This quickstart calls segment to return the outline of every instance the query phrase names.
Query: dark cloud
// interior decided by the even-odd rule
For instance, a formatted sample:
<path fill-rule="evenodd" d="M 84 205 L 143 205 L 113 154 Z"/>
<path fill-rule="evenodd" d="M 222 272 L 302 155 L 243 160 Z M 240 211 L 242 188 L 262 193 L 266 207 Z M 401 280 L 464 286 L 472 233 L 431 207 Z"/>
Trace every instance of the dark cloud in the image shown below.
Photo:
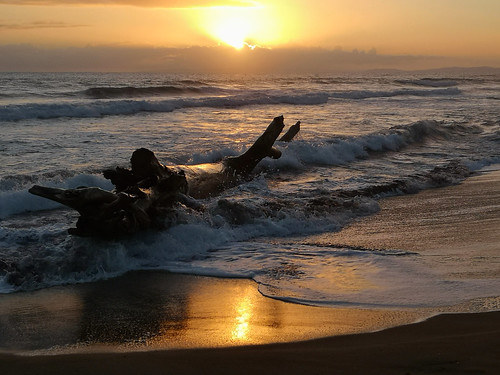
<path fill-rule="evenodd" d="M 400 55 L 380 55 L 375 52 L 331 50 L 312 48 L 289 48 L 244 50 L 238 51 L 229 47 L 154 48 L 110 47 L 94 47 L 46 49 L 27 45 L 0 45 L 0 71 L 97 71 L 112 72 L 135 71 L 149 71 L 179 73 L 241 73 L 245 74 L 260 73 L 285 74 L 290 73 L 329 73 L 378 69 L 405 69 L 409 70 L 434 68 L 460 64 L 464 65 L 465 61 L 442 57 Z M 482 63 L 476 60 L 475 64 Z"/>
<path fill-rule="evenodd" d="M 78 24 L 70 24 L 62 22 L 51 22 L 41 21 L 39 22 L 35 22 L 19 24 L 10 24 L 0 23 L 0 29 L 9 30 L 22 30 L 45 29 L 52 29 L 57 28 L 55 29 L 68 28 L 85 27 L 88 25 Z"/>
<path fill-rule="evenodd" d="M 238 0 L 0 0 L 0 4 L 13 5 L 21 5 L 50 6 L 73 5 L 122 5 L 142 7 L 183 8 L 217 6 L 246 6 L 255 4 L 256 2 L 252 1 Z"/>

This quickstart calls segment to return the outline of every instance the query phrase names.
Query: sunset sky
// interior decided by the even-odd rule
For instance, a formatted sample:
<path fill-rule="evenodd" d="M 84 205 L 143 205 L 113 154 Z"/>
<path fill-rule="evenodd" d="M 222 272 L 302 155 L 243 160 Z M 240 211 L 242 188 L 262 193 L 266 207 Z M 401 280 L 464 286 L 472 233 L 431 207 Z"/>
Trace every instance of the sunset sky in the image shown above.
<path fill-rule="evenodd" d="M 279 0 L 261 1 L 195 0 L 0 0 L 0 70 L 48 70 L 185 71 L 274 72 L 280 69 L 287 71 L 319 71 L 379 68 L 399 68 L 408 69 L 487 65 L 500 67 L 500 0 Z"/>

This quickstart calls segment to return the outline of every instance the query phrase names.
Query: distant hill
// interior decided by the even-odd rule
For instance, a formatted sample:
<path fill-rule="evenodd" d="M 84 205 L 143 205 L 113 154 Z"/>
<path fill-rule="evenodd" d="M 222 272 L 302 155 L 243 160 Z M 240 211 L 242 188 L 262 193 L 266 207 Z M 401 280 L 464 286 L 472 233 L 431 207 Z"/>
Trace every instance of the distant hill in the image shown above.
<path fill-rule="evenodd" d="M 366 71 L 369 73 L 391 74 L 404 73 L 410 73 L 439 74 L 448 74 L 452 75 L 461 74 L 493 75 L 500 75 L 500 68 L 485 66 L 478 67 L 448 67 L 432 69 L 418 70 L 411 70 L 389 69 L 374 69 Z"/>

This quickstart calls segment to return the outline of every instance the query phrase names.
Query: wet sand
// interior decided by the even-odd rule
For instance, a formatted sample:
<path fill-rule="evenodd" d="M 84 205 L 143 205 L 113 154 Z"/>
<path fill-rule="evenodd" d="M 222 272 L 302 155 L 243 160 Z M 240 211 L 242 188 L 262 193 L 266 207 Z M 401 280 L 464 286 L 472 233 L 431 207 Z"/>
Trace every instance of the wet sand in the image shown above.
<path fill-rule="evenodd" d="M 130 273 L 114 279 L 86 284 L 51 288 L 35 292 L 0 295 L 0 349 L 20 352 L 26 354 L 53 354 L 84 351 L 90 352 L 146 350 L 215 347 L 272 343 L 305 340 L 329 336 L 368 332 L 410 323 L 427 317 L 434 312 L 427 310 L 414 310 L 402 311 L 366 309 L 313 307 L 284 302 L 264 297 L 259 293 L 255 282 L 244 279 L 227 279 L 175 274 L 157 271 L 144 271 Z"/>
<path fill-rule="evenodd" d="M 493 170 L 481 172 L 458 185 L 426 190 L 414 195 L 397 196 L 385 199 L 380 202 L 381 210 L 377 215 L 362 219 L 337 233 L 329 233 L 309 237 L 309 240 L 327 244 L 337 243 L 370 248 L 393 248 L 411 251 L 428 252 L 453 249 L 457 252 L 465 248 L 469 252 L 498 254 L 500 239 L 500 186 L 500 170 L 491 168 Z"/>
<path fill-rule="evenodd" d="M 341 336 L 305 342 L 256 346 L 209 349 L 175 350 L 127 353 L 82 354 L 52 356 L 23 357 L 0 355 L 0 369 L 3 374 L 49 374 L 53 375 L 80 374 L 248 374 L 449 374 L 497 374 L 500 367 L 500 313 L 440 315 L 422 323 L 394 328 L 371 334 Z"/>
<path fill-rule="evenodd" d="M 473 314 L 447 314 L 434 317 L 424 322 L 396 327 L 373 333 L 354 334 L 408 323 L 429 315 L 433 311 L 387 311 L 319 308 L 293 305 L 259 296 L 252 281 L 198 278 L 176 301 L 183 301 L 184 311 L 174 310 L 179 305 L 162 302 L 159 315 L 183 316 L 166 322 L 156 318 L 165 335 L 144 336 L 150 343 L 139 347 L 148 351 L 106 353 L 109 347 L 90 346 L 90 353 L 39 355 L 22 355 L 0 354 L 0 374 L 86 374 L 95 373 L 118 374 L 154 373 L 175 374 L 255 374 L 274 373 L 301 374 L 305 373 L 352 374 L 495 374 L 500 371 L 500 312 Z M 488 255 L 478 258 L 453 277 L 495 277 L 500 273 L 498 258 L 500 249 L 500 170 L 474 176 L 461 185 L 426 191 L 416 195 L 384 199 L 379 214 L 360 220 L 339 233 L 316 236 L 300 240 L 376 248 L 394 248 L 423 251 L 445 257 L 447 261 L 459 261 L 461 251 Z M 448 311 L 467 311 L 500 310 L 499 299 L 495 298 L 460 307 L 450 307 Z M 106 344 L 105 332 L 116 332 L 116 325 L 95 327 L 95 320 L 78 315 L 78 335 L 82 332 L 82 321 L 91 322 L 86 326 L 96 328 L 92 333 L 101 336 L 100 342 Z M 117 305 L 104 293 L 107 281 L 97 285 L 88 306 L 97 307 L 95 298 L 103 301 L 103 306 Z M 126 337 L 119 335 L 106 341 L 115 351 L 117 342 Z M 182 277 L 192 280 L 197 278 L 175 275 L 166 285 L 176 280 L 183 286 Z M 129 291 L 134 292 L 133 286 L 143 277 L 129 280 Z M 344 335 L 320 339 L 308 340 L 317 336 Z M 144 313 L 144 308 L 139 307 L 135 320 Z M 94 311 L 86 314 L 107 314 L 111 311 Z M 110 290 L 116 290 L 116 285 L 108 284 Z M 288 343 L 255 345 L 283 341 Z M 172 349 L 200 347 L 204 349 Z M 148 323 L 153 316 L 146 314 Z M 122 299 L 131 301 L 128 295 Z"/>

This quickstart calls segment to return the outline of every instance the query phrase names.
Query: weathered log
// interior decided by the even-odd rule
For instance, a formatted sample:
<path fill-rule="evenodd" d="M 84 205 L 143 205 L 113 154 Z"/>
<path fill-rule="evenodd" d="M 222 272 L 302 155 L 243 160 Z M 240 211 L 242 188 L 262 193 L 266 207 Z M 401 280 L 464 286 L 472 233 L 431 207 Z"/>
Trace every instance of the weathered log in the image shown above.
<path fill-rule="evenodd" d="M 32 194 L 46 198 L 60 203 L 74 209 L 80 213 L 80 217 L 77 222 L 76 227 L 69 230 L 70 233 L 82 236 L 90 236 L 121 235 L 129 233 L 134 233 L 145 228 L 149 227 L 150 223 L 149 215 L 145 212 L 149 209 L 149 200 L 140 201 L 124 193 L 118 194 L 95 187 L 71 189 L 61 189 L 44 187 L 36 185 L 28 190 Z"/>
<path fill-rule="evenodd" d="M 195 198 L 202 199 L 218 195 L 223 191 L 236 185 L 249 176 L 260 161 L 266 157 L 277 159 L 281 157 L 282 152 L 273 147 L 274 143 L 284 127 L 284 116 L 279 116 L 274 118 L 265 131 L 246 152 L 239 156 L 225 158 L 222 163 L 222 168 L 220 172 L 207 174 L 203 173 L 193 177 L 189 182 L 189 194 Z"/>
<path fill-rule="evenodd" d="M 175 171 L 161 164 L 157 159 L 153 152 L 145 148 L 141 148 L 134 151 L 130 160 L 131 166 L 131 170 L 119 167 L 112 169 L 108 169 L 103 172 L 104 177 L 112 182 L 117 192 L 128 192 L 141 195 L 140 189 L 147 189 L 156 186 L 164 189 L 168 188 L 168 184 L 172 177 L 179 177 L 185 179 L 185 187 L 183 193 L 187 193 L 187 183 L 183 171 Z"/>
<path fill-rule="evenodd" d="M 249 175 L 259 162 L 265 157 L 280 158 L 281 152 L 272 146 L 284 127 L 283 115 L 273 120 L 266 130 L 246 152 L 239 156 L 227 158 L 223 161 L 221 170 L 215 173 L 204 174 L 191 178 L 189 182 L 190 187 L 188 196 L 188 182 L 184 171 L 164 166 L 157 159 L 153 152 L 144 148 L 134 151 L 130 161 L 131 169 L 119 167 L 103 171 L 104 177 L 110 180 L 116 188 L 113 192 L 94 187 L 71 189 L 55 189 L 36 185 L 29 189 L 30 193 L 61 203 L 78 211 L 80 215 L 75 228 L 69 230 L 70 234 L 85 236 L 118 237 L 127 234 L 133 234 L 151 227 L 156 220 L 178 203 L 200 210 L 200 204 L 192 198 L 203 198 L 218 194 L 223 190 L 236 184 Z M 294 125 L 293 137 L 298 131 L 300 122 Z"/>
<path fill-rule="evenodd" d="M 223 173 L 234 176 L 248 175 L 256 166 L 260 161 L 266 157 L 271 157 L 275 159 L 279 158 L 281 156 L 281 152 L 273 147 L 274 143 L 284 127 L 284 116 L 279 116 L 274 118 L 266 130 L 245 153 L 237 157 L 230 157 L 225 159 L 224 162 L 225 167 Z"/>

